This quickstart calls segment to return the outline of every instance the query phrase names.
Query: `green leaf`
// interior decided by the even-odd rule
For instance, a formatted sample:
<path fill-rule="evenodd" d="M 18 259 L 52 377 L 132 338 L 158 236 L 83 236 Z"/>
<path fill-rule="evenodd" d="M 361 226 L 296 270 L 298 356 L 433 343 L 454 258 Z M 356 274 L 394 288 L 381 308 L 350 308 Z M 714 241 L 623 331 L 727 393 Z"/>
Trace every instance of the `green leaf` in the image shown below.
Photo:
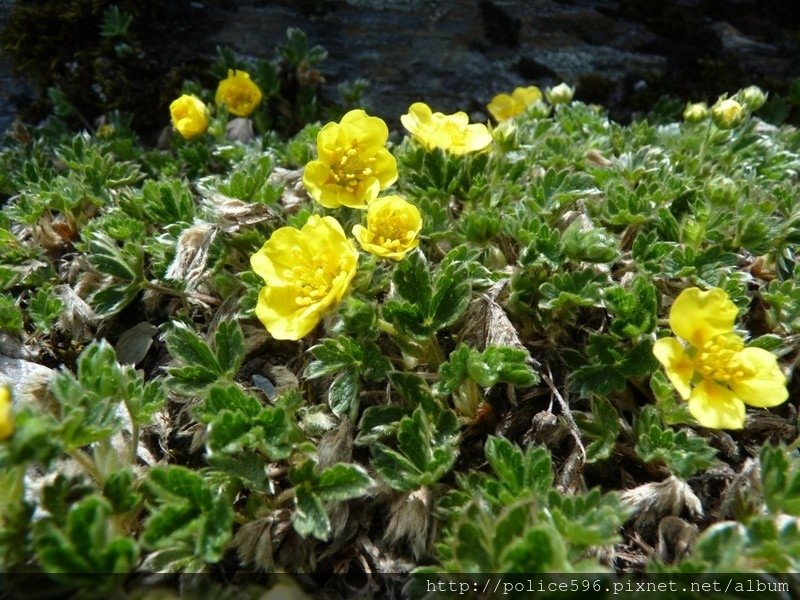
<path fill-rule="evenodd" d="M 489 436 L 485 445 L 485 454 L 488 461 L 498 479 L 503 482 L 510 491 L 515 494 L 522 490 L 524 483 L 525 470 L 523 463 L 523 453 L 519 448 L 514 446 L 505 438 Z"/>
<path fill-rule="evenodd" d="M 678 431 L 668 428 L 664 428 L 661 424 L 655 407 L 645 406 L 634 421 L 634 426 L 637 441 L 635 449 L 644 462 L 663 461 L 676 476 L 682 479 L 686 479 L 702 469 L 706 469 L 713 464 L 716 450 L 708 445 L 704 438 L 689 435 L 689 431 L 685 429 Z"/>
<path fill-rule="evenodd" d="M 375 444 L 372 448 L 373 457 L 371 463 L 382 479 L 393 488 L 400 491 L 407 491 L 419 489 L 422 472 L 412 462 L 400 453 L 381 444 Z"/>
<path fill-rule="evenodd" d="M 393 280 L 397 293 L 399 297 L 415 306 L 424 314 L 429 314 L 432 292 L 431 278 L 426 261 L 421 252 L 415 251 L 406 256 L 398 265 L 394 271 Z"/>
<path fill-rule="evenodd" d="M 428 320 L 435 330 L 446 328 L 453 324 L 464 312 L 468 307 L 471 297 L 470 279 L 466 269 L 462 265 L 458 264 L 450 268 L 440 269 L 435 280 L 433 295 L 430 300 L 430 308 L 428 312 Z"/>
<path fill-rule="evenodd" d="M 358 342 L 346 336 L 342 336 L 336 339 L 324 339 L 321 344 L 311 347 L 310 351 L 316 359 L 308 364 L 303 375 L 307 379 L 313 379 L 325 376 L 352 367 L 361 366 L 364 356 L 364 349 Z"/>
<path fill-rule="evenodd" d="M 100 496 L 90 495 L 71 506 L 64 527 L 58 526 L 52 519 L 46 518 L 36 523 L 33 534 L 37 558 L 44 569 L 64 582 L 81 585 L 90 585 L 105 591 L 121 582 L 121 578 L 111 576 L 117 574 L 124 576 L 134 568 L 138 559 L 138 549 L 134 540 L 124 536 L 113 536 L 108 524 L 111 513 L 110 505 Z"/>
<path fill-rule="evenodd" d="M 373 485 L 373 482 L 362 467 L 352 464 L 338 463 L 321 471 L 318 480 L 312 490 L 324 501 L 340 501 L 347 500 L 365 495 Z"/>
<path fill-rule="evenodd" d="M 572 496 L 563 495 L 553 489 L 550 493 L 548 509 L 542 516 L 553 523 L 564 539 L 578 551 L 594 546 L 612 545 L 619 540 L 618 531 L 629 513 L 622 506 L 617 495 L 613 493 L 603 495 L 597 488 L 584 495 Z"/>
<path fill-rule="evenodd" d="M 433 425 L 422 407 L 417 407 L 410 416 L 402 417 L 397 430 L 397 450 L 390 449 L 382 444 L 376 444 L 372 447 L 373 455 L 372 465 L 389 485 L 399 490 L 412 490 L 424 485 L 431 485 L 443 477 L 452 467 L 457 456 L 457 425 L 453 425 L 453 419 L 440 417 Z"/>
<path fill-rule="evenodd" d="M 233 516 L 230 499 L 211 490 L 200 475 L 184 466 L 152 467 L 144 481 L 144 488 L 147 492 L 150 515 L 146 521 L 141 540 L 148 549 L 170 552 L 174 555 L 183 557 L 179 562 L 184 568 L 197 569 L 198 565 L 218 562 L 222 557 L 232 532 Z"/>
<path fill-rule="evenodd" d="M 31 298 L 28 307 L 28 314 L 34 326 L 43 333 L 48 334 L 64 309 L 65 305 L 62 299 L 54 294 L 51 287 L 42 287 Z M 2 307 L 0 307 L 0 314 L 6 314 Z M 5 329 L 0 323 L 0 330 Z M 0 304 L 2 304 L 2 296 L 0 296 Z"/>
<path fill-rule="evenodd" d="M 205 341 L 185 324 L 179 321 L 173 321 L 172 327 L 165 336 L 165 343 L 170 354 L 175 358 L 191 366 L 199 366 L 218 374 L 225 373 L 217 359 Z"/>
<path fill-rule="evenodd" d="M 503 572 L 516 573 L 545 572 L 559 572 L 564 570 L 562 565 L 566 564 L 566 550 L 557 533 L 542 527 L 534 527 L 525 531 L 524 536 L 520 537 L 509 546 L 502 555 L 502 559 L 506 566 Z"/>
<path fill-rule="evenodd" d="M 380 406 L 370 406 L 363 411 L 358 427 L 359 431 L 354 442 L 359 445 L 368 445 L 387 437 L 395 432 L 400 421 L 404 416 L 408 414 L 408 409 L 402 406 L 392 405 L 384 405 Z"/>
<path fill-rule="evenodd" d="M 311 535 L 320 540 L 325 541 L 329 539 L 331 532 L 331 525 L 321 500 L 318 496 L 303 487 L 296 488 L 295 505 L 296 510 L 293 523 L 294 527 L 298 534 L 305 536 Z"/>
<path fill-rule="evenodd" d="M 644 334 L 649 334 L 655 330 L 657 324 L 658 302 L 658 295 L 655 287 L 646 277 L 638 276 L 633 280 L 629 290 L 619 286 L 614 286 L 605 290 L 603 296 L 607 308 L 614 316 L 610 329 L 613 334 L 626 339 L 635 339 Z"/>
<path fill-rule="evenodd" d="M 568 258 L 579 261 L 602 263 L 614 261 L 618 254 L 615 238 L 607 234 L 604 230 L 597 228 L 583 229 L 584 226 L 580 219 L 575 219 L 562 234 L 561 239 L 564 253 Z"/>
<path fill-rule="evenodd" d="M 360 384 L 359 386 L 359 370 L 353 367 L 350 367 L 340 372 L 333 381 L 328 392 L 328 402 L 331 409 L 336 415 L 348 414 L 351 419 L 355 419 L 358 413 Z"/>
<path fill-rule="evenodd" d="M 22 332 L 23 328 L 23 315 L 21 310 L 16 304 L 14 300 L 10 295 L 4 294 L 0 294 L 0 332 L 16 335 Z"/>
<path fill-rule="evenodd" d="M 118 514 L 132 511 L 138 505 L 141 500 L 141 495 L 136 492 L 134 488 L 135 477 L 132 471 L 128 469 L 113 472 L 106 480 L 103 487 L 103 495 L 108 499 L 111 504 L 113 513 Z"/>
<path fill-rule="evenodd" d="M 619 432 L 619 417 L 614 407 L 608 399 L 602 396 L 593 396 L 591 403 L 591 417 L 579 412 L 574 413 L 574 417 L 582 432 L 593 441 L 586 448 L 586 459 L 588 463 L 598 462 L 609 458 L 613 452 Z"/>
<path fill-rule="evenodd" d="M 523 350 L 518 348 L 498 346 L 489 346 L 481 354 L 471 353 L 467 363 L 467 369 L 470 377 L 484 388 L 492 387 L 498 383 L 507 383 L 520 387 L 529 387 L 538 382 L 538 378 L 528 363 L 528 354 Z"/>
<path fill-rule="evenodd" d="M 244 337 L 240 326 L 238 322 L 234 320 L 220 322 L 215 333 L 215 349 L 217 361 L 222 371 L 233 378 L 238 372 L 245 355 L 245 348 Z"/>
<path fill-rule="evenodd" d="M 788 454 L 785 448 L 766 445 L 761 449 L 759 457 L 761 472 L 761 482 L 766 505 L 772 515 L 778 515 L 782 513 L 800 517 L 800 461 L 795 454 Z"/>

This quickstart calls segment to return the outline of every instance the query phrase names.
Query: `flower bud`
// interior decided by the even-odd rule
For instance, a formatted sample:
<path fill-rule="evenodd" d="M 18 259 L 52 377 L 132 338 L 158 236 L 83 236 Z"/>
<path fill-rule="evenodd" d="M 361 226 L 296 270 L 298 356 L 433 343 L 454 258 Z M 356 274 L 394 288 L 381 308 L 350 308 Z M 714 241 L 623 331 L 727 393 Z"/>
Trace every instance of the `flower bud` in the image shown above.
<path fill-rule="evenodd" d="M 705 102 L 701 102 L 697 103 L 687 103 L 686 107 L 683 113 L 684 122 L 692 123 L 697 123 L 703 121 L 708 118 L 709 114 L 708 108 Z"/>
<path fill-rule="evenodd" d="M 574 94 L 575 88 L 570 86 L 565 83 L 561 83 L 553 88 L 547 88 L 545 94 L 547 99 L 552 105 L 567 104 L 572 101 Z"/>
<path fill-rule="evenodd" d="M 712 108 L 711 113 L 712 119 L 715 125 L 721 129 L 731 129 L 740 125 L 744 118 L 744 112 L 740 103 L 735 100 L 729 98 L 718 100 Z"/>
<path fill-rule="evenodd" d="M 756 111 L 763 106 L 767 98 L 767 94 L 757 86 L 753 85 L 748 87 L 741 91 L 738 95 L 742 103 L 752 112 Z"/>

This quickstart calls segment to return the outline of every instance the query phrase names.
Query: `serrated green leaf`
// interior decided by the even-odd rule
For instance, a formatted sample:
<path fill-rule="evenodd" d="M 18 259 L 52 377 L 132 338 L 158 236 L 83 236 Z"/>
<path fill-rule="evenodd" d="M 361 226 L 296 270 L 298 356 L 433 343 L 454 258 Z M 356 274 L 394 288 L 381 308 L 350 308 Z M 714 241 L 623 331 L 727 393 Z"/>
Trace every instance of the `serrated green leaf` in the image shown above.
<path fill-rule="evenodd" d="M 403 416 L 407 415 L 409 411 L 404 406 L 390 405 L 372 406 L 365 409 L 362 414 L 358 427 L 359 431 L 355 441 L 356 444 L 361 445 L 371 444 L 384 438 L 395 432 Z"/>
<path fill-rule="evenodd" d="M 238 321 L 232 320 L 220 322 L 215 333 L 215 350 L 217 361 L 222 371 L 232 377 L 237 374 L 245 354 L 245 348 L 244 337 Z"/>
<path fill-rule="evenodd" d="M 381 477 L 385 481 L 393 488 L 400 491 L 410 491 L 418 488 L 422 473 L 414 464 L 400 453 L 381 444 L 375 444 L 372 448 L 373 457 L 371 463 L 373 467 Z"/>
<path fill-rule="evenodd" d="M 582 413 L 574 413 L 574 417 L 580 428 L 592 441 L 586 448 L 586 459 L 588 463 L 597 462 L 609 458 L 614 450 L 619 432 L 619 417 L 614 407 L 607 398 L 600 396 L 593 396 L 591 403 L 591 418 Z"/>
<path fill-rule="evenodd" d="M 172 327 L 164 338 L 168 350 L 173 357 L 190 366 L 200 366 L 212 372 L 220 374 L 224 373 L 218 361 L 205 341 L 185 324 L 178 321 L 173 321 Z"/>
<path fill-rule="evenodd" d="M 435 330 L 446 328 L 453 324 L 464 312 L 468 307 L 471 297 L 471 289 L 469 276 L 464 268 L 440 269 L 435 281 L 434 292 L 430 300 L 427 323 L 429 321 Z"/>
<path fill-rule="evenodd" d="M 420 251 L 414 251 L 406 256 L 397 266 L 393 275 L 393 281 L 400 298 L 417 307 L 422 314 L 429 314 L 432 294 L 431 279 L 427 263 Z"/>
<path fill-rule="evenodd" d="M 761 481 L 765 503 L 770 512 L 775 515 L 783 513 L 800 517 L 800 461 L 796 456 L 788 454 L 784 448 L 766 445 L 761 449 L 759 457 L 761 476 Z"/>
<path fill-rule="evenodd" d="M 372 486 L 373 482 L 362 467 L 352 464 L 338 463 L 321 471 L 318 480 L 313 487 L 313 492 L 324 501 L 340 501 L 347 500 L 365 495 Z"/>
<path fill-rule="evenodd" d="M 353 367 L 342 370 L 331 383 L 328 393 L 328 403 L 332 411 L 337 415 L 348 414 L 352 420 L 358 414 L 360 383 L 359 384 L 360 375 L 359 370 Z"/>

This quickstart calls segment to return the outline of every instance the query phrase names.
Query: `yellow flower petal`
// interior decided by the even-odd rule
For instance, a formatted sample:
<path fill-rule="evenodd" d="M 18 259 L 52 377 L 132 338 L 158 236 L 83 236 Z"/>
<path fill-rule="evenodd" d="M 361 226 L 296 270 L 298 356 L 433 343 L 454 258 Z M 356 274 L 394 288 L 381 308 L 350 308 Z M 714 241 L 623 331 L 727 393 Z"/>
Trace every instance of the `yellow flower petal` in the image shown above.
<path fill-rule="evenodd" d="M 744 369 L 748 374 L 745 378 L 735 378 L 731 384 L 732 391 L 747 404 L 756 407 L 769 407 L 776 406 L 786 401 L 788 397 L 788 392 L 786 386 L 787 381 L 777 362 L 777 356 L 763 349 L 757 348 L 746 348 L 737 355 L 742 362 Z"/>
<path fill-rule="evenodd" d="M 700 347 L 715 336 L 732 331 L 738 310 L 724 290 L 717 288 L 705 291 L 695 287 L 686 289 L 675 299 L 670 311 L 669 320 L 672 331 L 679 337 L 696 347 Z"/>
<path fill-rule="evenodd" d="M 667 376 L 682 398 L 687 399 L 691 396 L 691 387 L 690 383 L 694 373 L 694 367 L 693 362 L 678 339 L 671 337 L 657 340 L 653 347 L 653 353 L 664 368 Z"/>
<path fill-rule="evenodd" d="M 356 272 L 358 253 L 351 241 L 347 239 L 341 226 L 334 218 L 312 215 L 301 229 L 286 227 L 276 230 L 260 250 L 251 257 L 251 267 L 265 280 L 265 286 L 260 291 L 255 314 L 275 339 L 297 340 L 311 332 L 323 317 L 324 313 L 344 297 Z"/>
<path fill-rule="evenodd" d="M 362 109 L 352 110 L 345 114 L 340 122 L 341 126 L 355 145 L 365 147 L 380 146 L 384 146 L 388 139 L 388 128 L 385 122 L 378 117 L 370 116 Z"/>
<path fill-rule="evenodd" d="M 459 155 L 480 150 L 488 146 L 493 138 L 484 124 L 469 124 L 469 116 L 462 111 L 449 115 L 438 112 L 433 112 L 425 103 L 414 103 L 409 108 L 409 112 L 401 117 L 401 121 L 404 126 L 420 144 L 429 150 L 440 148 L 452 154 Z"/>
<path fill-rule="evenodd" d="M 513 100 L 523 105 L 523 109 L 532 104 L 543 99 L 543 95 L 540 89 L 536 86 L 530 86 L 526 87 L 519 87 L 514 90 L 512 94 Z"/>
<path fill-rule="evenodd" d="M 184 94 L 175 100 L 170 105 L 170 113 L 173 126 L 184 139 L 191 139 L 205 133 L 208 127 L 209 121 L 207 110 L 205 105 L 200 99 L 193 95 Z"/>
<path fill-rule="evenodd" d="M 347 207 L 366 209 L 367 203 L 375 199 L 381 191 L 394 183 L 398 177 L 396 160 L 385 147 L 388 136 L 388 128 L 380 118 L 368 116 L 362 109 L 349 111 L 339 123 L 329 123 L 322 128 L 317 137 L 317 160 L 311 161 L 306 165 L 303 176 L 303 184 L 310 195 L 319 203 L 327 208 Z"/>
<path fill-rule="evenodd" d="M 216 106 L 226 105 L 229 113 L 239 117 L 248 117 L 261 102 L 263 95 L 257 84 L 250 79 L 249 73 L 241 70 L 228 70 L 228 77 L 220 82 L 215 94 L 215 102 Z"/>
<path fill-rule="evenodd" d="M 376 199 L 370 203 L 367 213 L 367 228 L 360 225 L 355 225 L 352 230 L 354 236 L 364 250 L 382 258 L 386 258 L 398 261 L 419 245 L 418 235 L 422 227 L 422 220 L 420 211 L 413 205 L 400 196 L 393 195 Z"/>
<path fill-rule="evenodd" d="M 740 429 L 744 426 L 745 416 L 745 405 L 731 390 L 718 384 L 711 380 L 704 380 L 694 388 L 688 402 L 689 411 L 702 426 L 717 429 Z"/>
<path fill-rule="evenodd" d="M 510 95 L 503 93 L 495 96 L 487 106 L 488 111 L 498 122 L 518 115 L 525 106 L 521 107 L 519 103 L 513 99 Z"/>
<path fill-rule="evenodd" d="M 15 428 L 10 391 L 7 386 L 0 386 L 0 441 L 10 438 L 13 433 Z"/>

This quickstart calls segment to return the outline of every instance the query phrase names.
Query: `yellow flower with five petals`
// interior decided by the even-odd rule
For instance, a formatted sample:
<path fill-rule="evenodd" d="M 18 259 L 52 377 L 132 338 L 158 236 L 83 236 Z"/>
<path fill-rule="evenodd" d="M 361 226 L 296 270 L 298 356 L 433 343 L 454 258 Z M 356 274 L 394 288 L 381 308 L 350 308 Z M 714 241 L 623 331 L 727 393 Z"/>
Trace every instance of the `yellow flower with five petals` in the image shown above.
<path fill-rule="evenodd" d="M 313 330 L 328 310 L 338 304 L 345 295 L 356 272 L 358 253 L 352 241 L 347 239 L 339 222 L 335 218 L 312 215 L 301 229 L 288 226 L 277 229 L 259 251 L 250 257 L 251 267 L 267 284 L 260 290 L 255 314 L 274 338 L 285 340 L 299 340 Z"/>
<path fill-rule="evenodd" d="M 658 339 L 653 348 L 653 353 L 663 366 L 669 379 L 678 392 L 688 403 L 689 411 L 704 427 L 726 429 L 742 429 L 745 419 L 745 404 L 756 407 L 771 407 L 783 403 L 788 397 L 786 378 L 779 366 L 775 355 L 761 348 L 745 348 L 743 339 L 733 331 L 738 310 L 723 289 L 715 288 L 705 292 L 695 287 L 682 291 L 672 305 L 669 317 L 670 327 L 677 337 Z"/>
<path fill-rule="evenodd" d="M 440 112 L 433 112 L 427 104 L 420 102 L 410 105 L 408 113 L 401 116 L 401 122 L 417 141 L 429 150 L 440 148 L 451 154 L 461 155 L 482 150 L 489 146 L 492 141 L 492 136 L 485 124 L 470 124 L 468 115 L 464 112 L 457 112 L 450 115 L 446 115 Z"/>
<path fill-rule="evenodd" d="M 327 123 L 317 135 L 317 159 L 309 162 L 305 167 L 302 181 L 307 191 L 318 203 L 327 208 L 336 208 L 340 206 L 362 209 L 367 209 L 367 203 L 377 198 L 378 194 L 396 181 L 398 176 L 396 160 L 385 147 L 388 137 L 388 128 L 382 119 L 368 115 L 364 110 L 358 109 L 346 113 L 339 123 Z"/>
<path fill-rule="evenodd" d="M 263 95 L 257 84 L 251 80 L 249 73 L 241 70 L 229 69 L 227 78 L 221 81 L 218 85 L 215 96 L 215 102 L 216 106 L 226 105 L 229 113 L 239 117 L 248 117 L 262 101 Z"/>
<path fill-rule="evenodd" d="M 520 115 L 532 104 L 543 99 L 542 91 L 537 86 L 530 86 L 528 87 L 517 87 L 510 95 L 503 93 L 496 95 L 487 106 L 487 108 L 491 114 L 498 122 L 504 120 Z"/>
<path fill-rule="evenodd" d="M 184 139 L 191 139 L 205 133 L 208 128 L 209 122 L 208 112 L 205 105 L 200 99 L 193 95 L 184 94 L 172 102 L 169 107 L 173 126 Z"/>
<path fill-rule="evenodd" d="M 391 195 L 376 199 L 369 204 L 367 215 L 367 227 L 358 224 L 353 227 L 352 233 L 364 250 L 376 256 L 399 261 L 409 252 L 418 246 L 419 242 L 418 236 L 422 226 L 421 214 L 417 207 L 410 203 L 400 196 Z"/>

